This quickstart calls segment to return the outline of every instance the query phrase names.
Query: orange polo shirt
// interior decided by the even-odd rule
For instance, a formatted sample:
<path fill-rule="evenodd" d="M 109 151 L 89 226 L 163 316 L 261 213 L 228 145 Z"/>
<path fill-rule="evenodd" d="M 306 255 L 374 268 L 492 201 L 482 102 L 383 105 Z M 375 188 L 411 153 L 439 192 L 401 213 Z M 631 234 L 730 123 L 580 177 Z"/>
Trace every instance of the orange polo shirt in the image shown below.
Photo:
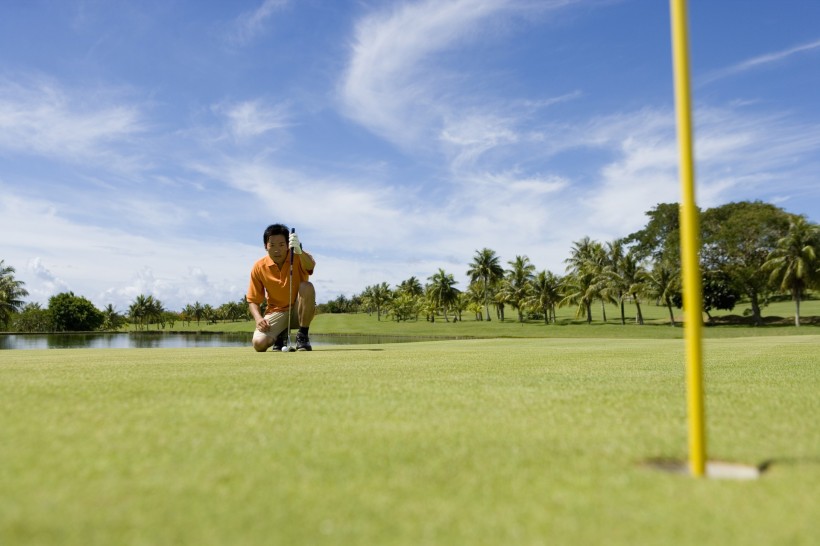
<path fill-rule="evenodd" d="M 268 254 L 255 262 L 251 270 L 249 287 L 246 296 L 248 302 L 259 304 L 267 300 L 266 314 L 285 311 L 297 300 L 298 288 L 303 281 L 307 281 L 314 270 L 305 270 L 302 266 L 301 260 L 296 255 L 293 264 L 293 277 L 294 289 L 292 293 L 293 301 L 287 302 L 290 291 L 290 255 L 289 253 L 281 269 L 275 264 Z"/>

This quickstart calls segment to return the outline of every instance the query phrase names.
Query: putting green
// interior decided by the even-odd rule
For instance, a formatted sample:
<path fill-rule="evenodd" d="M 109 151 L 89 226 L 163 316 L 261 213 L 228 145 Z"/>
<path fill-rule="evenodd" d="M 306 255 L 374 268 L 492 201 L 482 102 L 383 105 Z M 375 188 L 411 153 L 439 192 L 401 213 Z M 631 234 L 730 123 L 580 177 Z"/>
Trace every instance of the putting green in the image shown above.
<path fill-rule="evenodd" d="M 645 461 L 684 459 L 687 451 L 682 341 L 678 340 L 505 339 L 318 348 L 311 353 L 255 353 L 249 349 L 175 349 L 8 351 L 0 356 L 0 544 L 548 544 L 812 544 L 820 534 L 820 465 L 818 336 L 705 340 L 708 458 L 769 467 L 758 481 L 701 480 L 650 470 Z"/>

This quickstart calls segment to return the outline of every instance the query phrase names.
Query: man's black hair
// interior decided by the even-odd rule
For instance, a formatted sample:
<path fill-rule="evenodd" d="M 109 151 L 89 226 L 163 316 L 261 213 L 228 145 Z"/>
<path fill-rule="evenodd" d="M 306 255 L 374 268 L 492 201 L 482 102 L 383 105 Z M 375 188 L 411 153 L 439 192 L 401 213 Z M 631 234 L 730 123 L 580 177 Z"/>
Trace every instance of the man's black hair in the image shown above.
<path fill-rule="evenodd" d="M 280 235 L 284 236 L 286 241 L 288 240 L 289 236 L 289 229 L 286 225 L 282 224 L 272 224 L 267 227 L 264 232 L 263 237 L 263 245 L 267 246 L 270 237 L 276 235 Z"/>

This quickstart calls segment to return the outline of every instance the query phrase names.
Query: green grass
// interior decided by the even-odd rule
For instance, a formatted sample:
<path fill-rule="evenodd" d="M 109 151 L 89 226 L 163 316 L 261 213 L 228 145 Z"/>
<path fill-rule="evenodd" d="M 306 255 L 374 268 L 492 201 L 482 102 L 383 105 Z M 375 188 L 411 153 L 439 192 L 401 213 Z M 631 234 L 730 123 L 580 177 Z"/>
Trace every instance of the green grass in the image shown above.
<path fill-rule="evenodd" d="M 646 325 L 635 325 L 634 305 L 626 307 L 627 325 L 620 324 L 620 311 L 613 305 L 607 305 L 607 323 L 602 322 L 600 303 L 593 307 L 593 324 L 588 324 L 582 319 L 575 318 L 573 309 L 563 308 L 558 310 L 557 324 L 546 325 L 542 320 L 527 320 L 523 323 L 518 322 L 515 310 L 507 309 L 504 323 L 494 317 L 492 321 L 478 321 L 468 313 L 463 313 L 463 322 L 445 322 L 440 315 L 434 324 L 424 320 L 423 316 L 418 320 L 398 323 L 387 317 L 377 320 L 376 314 L 320 314 L 314 320 L 310 330 L 317 333 L 349 335 L 370 335 L 459 338 L 588 338 L 661 339 L 681 339 L 684 334 L 680 324 L 674 328 L 669 325 L 667 308 L 648 304 L 641 306 Z M 794 306 L 791 301 L 772 302 L 762 310 L 764 318 L 783 317 L 782 324 L 769 324 L 759 327 L 743 325 L 725 325 L 709 326 L 703 330 L 706 338 L 810 335 L 819 335 L 820 300 L 813 299 L 801 303 L 801 315 L 807 322 L 799 328 L 793 326 Z M 250 321 L 208 323 L 186 325 L 177 321 L 173 327 L 166 325 L 166 331 L 253 332 L 254 324 Z M 740 303 L 732 312 L 718 311 L 712 313 L 716 318 L 742 314 L 749 305 Z M 681 311 L 676 309 L 676 320 L 681 320 Z M 148 331 L 156 331 L 156 326 L 151 326 Z M 808 324 L 813 316 L 815 324 Z"/>
<path fill-rule="evenodd" d="M 682 343 L 676 340 L 584 339 L 473 340 L 320 348 L 309 354 L 257 354 L 248 349 L 54 350 L 3 352 L 0 368 L 0 545 L 268 544 L 813 544 L 820 535 L 820 437 L 817 433 L 820 374 L 817 359 L 820 336 L 707 339 L 705 346 L 709 458 L 753 464 L 772 463 L 758 482 L 699 480 L 648 469 L 645 460 L 686 458 L 686 425 Z"/>

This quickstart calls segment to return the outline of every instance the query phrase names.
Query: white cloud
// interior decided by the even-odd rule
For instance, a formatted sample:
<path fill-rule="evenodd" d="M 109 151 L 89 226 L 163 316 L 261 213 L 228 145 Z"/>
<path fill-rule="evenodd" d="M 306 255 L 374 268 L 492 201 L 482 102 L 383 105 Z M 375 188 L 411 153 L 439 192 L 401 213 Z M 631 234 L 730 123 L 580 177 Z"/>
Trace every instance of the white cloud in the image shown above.
<path fill-rule="evenodd" d="M 741 110 L 700 107 L 695 112 L 695 137 L 696 189 L 698 204 L 703 209 L 734 201 L 766 197 L 787 184 L 793 186 L 801 177 L 807 180 L 818 163 L 810 157 L 820 144 L 820 127 L 792 122 L 777 116 L 752 114 Z M 646 222 L 643 213 L 660 202 L 680 202 L 681 194 L 678 170 L 678 154 L 673 111 L 644 110 L 630 115 L 611 116 L 592 121 L 583 131 L 591 133 L 590 145 L 618 151 L 616 157 L 602 166 L 600 182 L 590 188 L 587 199 L 588 210 L 597 225 L 612 231 L 620 228 L 622 236 L 639 228 Z M 580 146 L 582 137 L 567 139 Z"/>
<path fill-rule="evenodd" d="M 136 105 L 119 101 L 114 93 L 100 89 L 71 91 L 45 79 L 41 78 L 35 80 L 23 78 L 24 83 L 0 80 L 0 149 L 18 154 L 37 155 L 80 163 L 93 162 L 110 166 L 121 164 L 131 167 L 139 163 L 135 158 L 128 159 L 117 151 L 113 145 L 127 143 L 146 129 L 140 109 Z"/>
<path fill-rule="evenodd" d="M 739 74 L 765 66 L 775 64 L 783 61 L 797 54 L 814 50 L 820 49 L 820 39 L 790 48 L 754 57 L 725 68 L 710 72 L 697 80 L 699 86 L 714 82 L 714 81 Z"/>
<path fill-rule="evenodd" d="M 140 292 L 157 297 L 174 310 L 199 298 L 204 303 L 219 304 L 240 299 L 246 290 L 245 282 L 250 266 L 260 255 L 260 247 L 198 238 L 140 236 L 114 228 L 102 228 L 71 221 L 64 216 L 60 205 L 44 199 L 38 200 L 21 198 L 6 186 L 0 194 L 0 248 L 4 248 L 4 259 L 10 264 L 29 264 L 18 274 L 33 298 L 42 303 L 55 293 L 68 290 L 88 298 L 101 308 L 111 302 L 122 311 Z"/>
<path fill-rule="evenodd" d="M 482 31 L 499 23 L 501 18 L 527 10 L 545 10 L 556 9 L 572 3 L 567 1 L 538 2 L 512 2 L 501 0 L 456 0 L 448 2 L 427 0 L 422 2 L 401 4 L 366 17 L 357 24 L 350 60 L 340 86 L 340 96 L 346 115 L 389 141 L 404 147 L 414 147 L 437 135 L 443 119 L 461 110 L 457 105 L 471 100 L 455 70 L 445 68 L 439 54 L 474 40 L 487 39 L 490 33 Z M 444 138 L 459 138 L 457 128 L 445 130 Z"/>
<path fill-rule="evenodd" d="M 290 114 L 286 104 L 278 104 L 270 105 L 261 100 L 257 99 L 237 103 L 221 105 L 214 107 L 215 111 L 223 113 L 227 119 L 229 131 L 235 140 L 241 141 L 260 136 L 271 131 L 284 129 L 291 125 Z"/>
<path fill-rule="evenodd" d="M 269 20 L 275 12 L 282 9 L 289 4 L 289 0 L 264 0 L 256 9 L 244 12 L 233 22 L 228 35 L 229 42 L 241 46 L 246 45 L 264 31 Z"/>

